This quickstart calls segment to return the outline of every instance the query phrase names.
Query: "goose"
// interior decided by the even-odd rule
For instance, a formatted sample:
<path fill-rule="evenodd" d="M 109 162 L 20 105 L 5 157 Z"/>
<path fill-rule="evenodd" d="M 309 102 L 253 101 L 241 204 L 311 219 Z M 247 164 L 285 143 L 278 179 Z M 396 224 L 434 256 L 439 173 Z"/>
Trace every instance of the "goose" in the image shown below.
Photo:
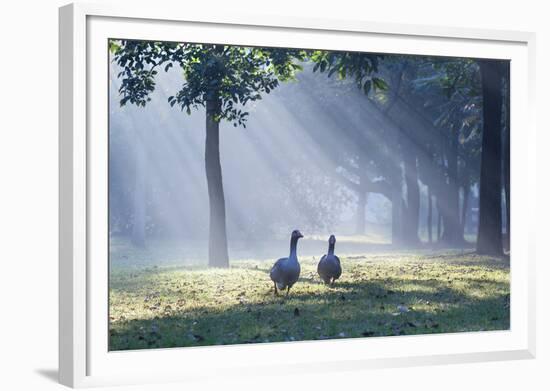
<path fill-rule="evenodd" d="M 334 284 L 334 281 L 341 276 L 342 270 L 339 258 L 334 254 L 334 250 L 336 241 L 335 235 L 331 235 L 328 242 L 329 242 L 328 253 L 322 256 L 318 264 L 317 270 L 319 275 L 323 281 L 327 284 Z"/>
<path fill-rule="evenodd" d="M 288 296 L 290 288 L 297 282 L 300 274 L 300 264 L 299 264 L 296 251 L 298 239 L 302 238 L 303 236 L 299 230 L 294 230 L 291 235 L 290 246 L 290 253 L 288 258 L 282 258 L 277 260 L 271 269 L 270 273 L 270 277 L 274 284 L 275 295 L 278 295 L 278 290 L 288 289 L 286 295 Z"/>

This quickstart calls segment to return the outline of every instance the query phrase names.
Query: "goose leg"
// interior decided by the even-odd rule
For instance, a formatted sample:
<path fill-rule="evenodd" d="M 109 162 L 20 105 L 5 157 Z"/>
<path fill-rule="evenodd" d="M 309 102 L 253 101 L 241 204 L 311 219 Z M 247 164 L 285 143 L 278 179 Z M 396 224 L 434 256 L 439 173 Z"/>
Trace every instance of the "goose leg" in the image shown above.
<path fill-rule="evenodd" d="M 288 298 L 290 287 L 291 286 L 288 286 L 287 289 L 286 295 Z"/>
<path fill-rule="evenodd" d="M 277 297 L 278 295 L 278 291 L 276 282 L 274 282 L 274 293 Z"/>

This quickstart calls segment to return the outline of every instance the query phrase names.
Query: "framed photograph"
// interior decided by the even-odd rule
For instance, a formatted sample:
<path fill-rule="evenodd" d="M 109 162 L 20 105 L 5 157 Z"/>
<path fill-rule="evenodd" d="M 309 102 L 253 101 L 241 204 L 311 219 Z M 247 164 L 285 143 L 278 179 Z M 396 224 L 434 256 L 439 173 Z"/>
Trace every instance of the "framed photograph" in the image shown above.
<path fill-rule="evenodd" d="M 60 382 L 73 387 L 191 380 L 215 376 L 302 372 L 531 358 L 535 355 L 534 234 L 531 222 L 535 214 L 534 37 L 531 33 L 291 18 L 191 15 L 184 9 L 122 9 L 74 4 L 60 8 Z"/>

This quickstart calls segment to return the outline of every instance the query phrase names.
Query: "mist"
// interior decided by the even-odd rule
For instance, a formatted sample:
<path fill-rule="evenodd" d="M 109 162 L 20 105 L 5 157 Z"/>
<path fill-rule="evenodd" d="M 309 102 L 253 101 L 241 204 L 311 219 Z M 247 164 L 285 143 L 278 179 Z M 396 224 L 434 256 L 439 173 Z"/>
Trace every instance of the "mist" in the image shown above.
<path fill-rule="evenodd" d="M 249 113 L 245 128 L 220 120 L 220 155 L 225 196 L 227 239 L 230 259 L 272 259 L 288 252 L 289 233 L 299 228 L 305 236 L 299 252 L 305 256 L 319 255 L 325 248 L 328 235 L 336 235 L 340 252 L 350 254 L 374 251 L 392 251 L 403 247 L 426 248 L 444 240 L 456 212 L 464 248 L 475 248 L 479 203 L 479 153 L 468 153 L 467 143 L 480 142 L 480 131 L 471 124 L 481 121 L 479 107 L 472 109 L 470 123 L 455 130 L 458 142 L 454 167 L 449 152 L 440 155 L 437 148 L 452 134 L 453 125 L 442 124 L 434 104 L 415 101 L 415 95 L 399 96 L 399 83 L 415 84 L 422 93 L 421 81 L 441 72 L 435 68 L 432 75 L 409 75 L 402 65 L 412 60 L 405 57 L 390 58 L 387 66 L 382 65 L 378 73 L 390 86 L 389 90 L 367 94 L 352 80 L 313 71 L 311 61 L 303 61 L 295 80 L 280 83 L 276 89 L 243 107 Z M 122 262 L 130 257 L 133 262 L 206 263 L 208 258 L 209 206 L 204 157 L 205 143 L 205 107 L 197 107 L 188 113 L 167 103 L 183 83 L 182 72 L 178 68 L 157 74 L 155 87 L 146 106 L 120 105 L 118 64 L 110 64 L 109 185 L 109 219 L 111 247 L 123 246 L 132 250 L 116 252 L 115 258 Z M 461 183 L 457 174 L 467 169 L 474 173 Z M 433 95 L 433 101 L 445 102 L 445 93 Z M 454 176 L 447 173 L 449 168 L 455 172 Z"/>

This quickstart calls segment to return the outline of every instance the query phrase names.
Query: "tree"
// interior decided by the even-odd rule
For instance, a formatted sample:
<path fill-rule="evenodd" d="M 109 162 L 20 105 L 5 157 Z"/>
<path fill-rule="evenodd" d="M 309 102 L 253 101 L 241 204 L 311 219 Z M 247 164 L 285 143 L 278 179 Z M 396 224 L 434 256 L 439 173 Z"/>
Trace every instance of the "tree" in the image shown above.
<path fill-rule="evenodd" d="M 503 65 L 499 60 L 479 60 L 482 83 L 483 109 L 483 127 L 480 182 L 480 205 L 479 224 L 477 244 L 477 252 L 481 254 L 501 255 L 503 251 L 502 242 L 502 213 L 501 206 L 502 184 L 502 149 L 501 128 L 503 95 L 502 91 Z"/>
<path fill-rule="evenodd" d="M 400 112 L 401 94 L 406 76 L 406 72 L 410 67 L 411 58 L 400 56 L 393 56 L 390 61 L 386 61 L 385 68 L 389 82 L 381 92 L 383 94 L 382 99 L 373 100 L 373 105 L 383 117 L 383 121 L 387 124 L 385 128 L 385 137 L 391 144 L 390 148 L 394 151 L 390 160 L 384 163 L 386 177 L 392 188 L 392 244 L 397 245 L 417 245 L 419 240 L 418 236 L 419 194 L 417 163 L 417 154 L 413 130 L 408 128 L 410 120 L 400 121 L 400 116 L 395 114 Z M 403 189 L 406 189 L 406 199 L 403 198 Z"/>
<path fill-rule="evenodd" d="M 481 95 L 478 65 L 475 61 L 469 59 L 453 58 L 424 58 L 417 62 L 417 78 L 412 82 L 409 95 L 403 95 L 403 100 L 418 113 L 417 117 L 422 117 L 430 138 L 416 136 L 422 146 L 426 146 L 434 164 L 440 168 L 440 174 L 434 176 L 430 173 L 422 176 L 427 182 L 437 199 L 437 204 L 443 227 L 442 241 L 451 245 L 464 245 L 463 225 L 468 205 L 470 187 L 477 178 L 478 167 L 478 159 L 480 152 Z M 460 213 L 460 191 L 462 187 L 462 219 Z M 423 167 L 430 167 L 425 163 Z M 422 106 L 418 107 L 418 101 Z"/>
<path fill-rule="evenodd" d="M 463 228 L 469 201 L 469 190 L 478 177 L 478 173 L 481 138 L 481 93 L 478 63 L 471 59 L 398 56 L 384 56 L 384 61 L 379 63 L 376 54 L 364 55 L 360 54 L 335 56 L 321 53 L 317 60 L 320 70 L 325 60 L 325 69 L 342 77 L 353 77 L 367 94 L 381 84 L 380 92 L 368 99 L 370 106 L 376 110 L 368 122 L 379 116 L 385 132 L 381 139 L 389 142 L 393 152 L 390 159 L 375 154 L 378 147 L 368 151 L 369 158 L 374 160 L 374 166 L 386 168 L 379 173 L 393 189 L 392 204 L 393 243 L 397 239 L 404 244 L 414 245 L 419 242 L 418 234 L 420 206 L 419 179 L 429 187 L 428 194 L 432 193 L 436 198 L 443 233 L 440 239 L 447 244 L 462 246 L 464 242 Z M 462 216 L 459 208 L 462 199 Z M 432 228 L 429 222 L 428 233 Z"/>
<path fill-rule="evenodd" d="M 176 65 L 183 71 L 183 86 L 167 99 L 170 106 L 176 106 L 190 114 L 193 109 L 204 107 L 206 116 L 205 167 L 209 200 L 210 217 L 209 222 L 209 266 L 227 267 L 229 263 L 227 243 L 225 199 L 219 149 L 220 145 L 219 125 L 221 120 L 229 121 L 235 126 L 245 126 L 248 114 L 243 107 L 249 102 L 261 99 L 262 92 L 268 93 L 279 85 L 279 81 L 292 79 L 301 66 L 294 61 L 304 59 L 305 52 L 298 50 L 270 48 L 258 48 L 210 44 L 194 44 L 167 42 L 120 40 L 111 40 L 110 47 L 115 62 L 122 68 L 118 76 L 122 81 L 119 91 L 121 96 L 120 105 L 129 103 L 144 107 L 151 99 L 150 94 L 155 90 L 155 78 L 160 68 L 166 72 Z"/>

